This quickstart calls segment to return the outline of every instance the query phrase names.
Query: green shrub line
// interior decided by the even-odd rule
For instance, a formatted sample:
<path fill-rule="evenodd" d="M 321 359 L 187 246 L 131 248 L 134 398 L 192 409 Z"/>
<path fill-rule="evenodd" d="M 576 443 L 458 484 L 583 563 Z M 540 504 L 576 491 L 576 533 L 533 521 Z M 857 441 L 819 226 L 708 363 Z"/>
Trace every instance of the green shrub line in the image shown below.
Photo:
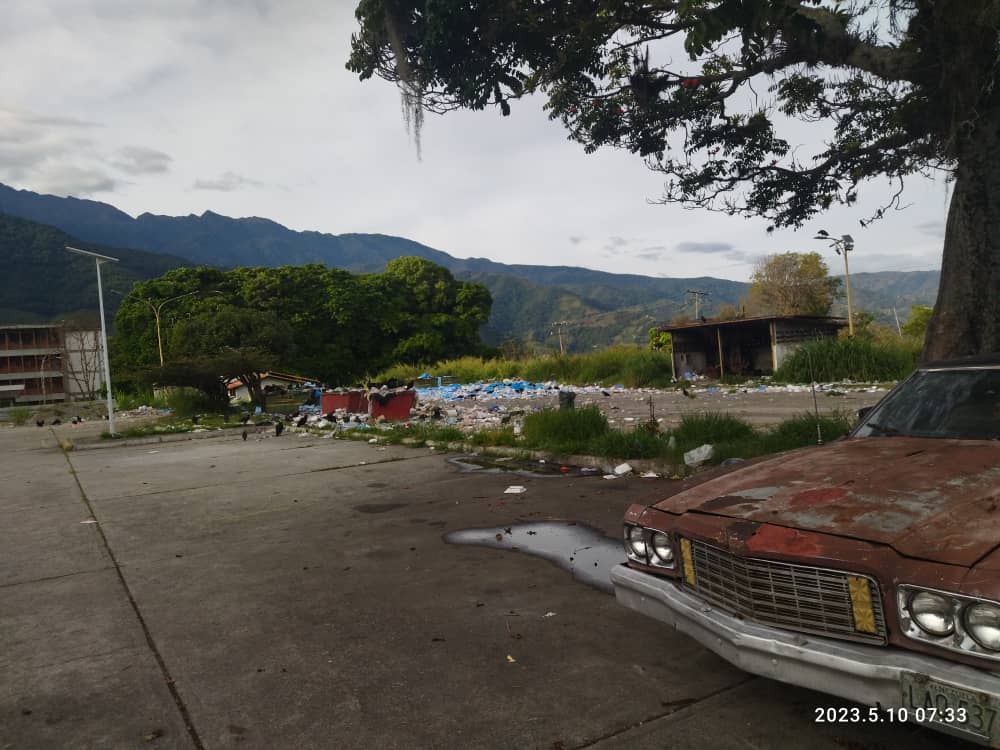
<path fill-rule="evenodd" d="M 825 338 L 805 343 L 788 356 L 774 375 L 773 381 L 786 383 L 833 382 L 848 380 L 870 382 L 898 381 L 908 376 L 917 367 L 922 347 L 920 342 L 908 339 L 901 339 L 894 341 L 877 341 L 857 338 Z"/>
<path fill-rule="evenodd" d="M 511 379 L 520 379 L 532 382 L 554 381 L 578 385 L 595 384 L 607 386 L 678 388 L 689 384 L 683 381 L 671 381 L 670 355 L 636 346 L 621 345 L 589 353 L 539 357 L 520 360 L 488 359 L 469 357 L 416 365 L 397 365 L 377 374 L 377 381 L 393 379 L 409 381 L 428 371 L 433 376 L 450 376 L 463 383 Z M 920 342 L 909 339 L 879 341 L 862 338 L 846 339 L 825 338 L 805 343 L 787 358 L 771 380 L 776 383 L 796 383 L 849 381 L 862 382 L 884 382 L 897 381 L 909 375 L 917 365 L 921 349 Z M 718 383 L 724 385 L 738 385 L 753 379 L 745 376 L 725 375 Z"/>
<path fill-rule="evenodd" d="M 670 355 L 636 346 L 621 345 L 589 353 L 539 357 L 520 360 L 490 359 L 468 357 L 421 365 L 397 365 L 377 374 L 376 380 L 398 379 L 405 381 L 413 380 L 426 371 L 435 376 L 451 376 L 462 382 L 473 382 L 512 379 L 521 379 L 532 382 L 556 381 L 565 383 L 584 384 L 596 383 L 607 386 L 620 384 L 628 388 L 645 387 L 671 388 L 681 384 L 671 382 Z"/>
<path fill-rule="evenodd" d="M 510 425 L 466 434 L 452 426 L 423 424 L 373 427 L 369 429 L 337 433 L 334 437 L 367 441 L 374 437 L 382 444 L 397 444 L 403 442 L 414 445 L 458 443 L 484 448 L 503 447 L 545 452 L 560 456 L 585 455 L 612 460 L 653 459 L 672 466 L 675 472 L 685 472 L 683 453 L 707 443 L 715 447 L 715 455 L 706 463 L 715 464 L 729 458 L 752 458 L 815 445 L 821 435 L 824 443 L 846 435 L 852 427 L 853 420 L 847 413 L 819 416 L 819 436 L 815 414 L 804 413 L 767 427 L 755 427 L 733 415 L 709 412 L 684 416 L 677 428 L 662 430 L 656 426 L 644 423 L 629 432 L 612 427 L 595 406 L 573 410 L 547 409 L 526 415 L 520 437 Z"/>

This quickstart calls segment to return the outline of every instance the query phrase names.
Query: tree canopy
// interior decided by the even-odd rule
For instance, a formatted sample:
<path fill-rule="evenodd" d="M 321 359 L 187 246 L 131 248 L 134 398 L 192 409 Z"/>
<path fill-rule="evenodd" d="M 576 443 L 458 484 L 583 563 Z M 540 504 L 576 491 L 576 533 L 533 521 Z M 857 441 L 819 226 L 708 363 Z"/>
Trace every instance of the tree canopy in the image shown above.
<path fill-rule="evenodd" d="M 422 113 L 494 106 L 507 116 L 516 100 L 534 92 L 545 96 L 547 109 L 588 152 L 606 146 L 629 150 L 667 178 L 662 201 L 770 219 L 773 227 L 798 227 L 836 203 L 855 205 L 863 182 L 883 176 L 893 185 L 864 223 L 900 206 L 905 179 L 917 173 L 955 179 L 944 251 L 941 287 L 924 355 L 937 357 L 1000 349 L 1000 245 L 996 242 L 1000 205 L 988 198 L 1000 191 L 1000 87 L 993 85 L 999 63 L 1000 4 L 992 0 L 884 0 L 869 3 L 814 0 L 566 0 L 556 3 L 511 3 L 506 0 L 360 0 L 348 67 L 363 80 L 377 75 L 401 85 L 406 113 L 419 130 Z M 815 149 L 798 144 L 788 126 L 793 119 L 813 124 Z"/>
<path fill-rule="evenodd" d="M 824 316 L 829 314 L 833 302 L 840 294 L 841 280 L 830 276 L 826 264 L 818 252 L 802 253 L 789 252 L 770 256 L 757 261 L 752 278 L 745 305 L 751 314 L 798 315 Z"/>
<path fill-rule="evenodd" d="M 226 271 L 205 267 L 176 269 L 158 278 L 136 284 L 118 309 L 114 347 L 116 365 L 122 369 L 159 371 L 155 310 L 159 309 L 166 374 L 189 368 L 215 368 L 217 376 L 239 377 L 254 390 L 255 373 L 277 367 L 335 384 L 347 384 L 397 362 L 415 363 L 484 352 L 478 331 L 488 317 L 492 298 L 481 284 L 456 281 L 448 271 L 420 258 L 406 257 L 393 260 L 382 274 L 355 275 L 320 265 L 276 267 L 240 267 Z"/>

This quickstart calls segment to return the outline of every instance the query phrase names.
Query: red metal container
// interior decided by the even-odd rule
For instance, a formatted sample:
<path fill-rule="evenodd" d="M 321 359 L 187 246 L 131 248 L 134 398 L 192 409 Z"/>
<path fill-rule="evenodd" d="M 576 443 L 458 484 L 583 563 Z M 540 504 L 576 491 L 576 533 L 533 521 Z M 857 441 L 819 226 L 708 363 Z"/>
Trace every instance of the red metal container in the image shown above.
<path fill-rule="evenodd" d="M 343 409 L 350 413 L 368 413 L 368 401 L 363 391 L 359 390 L 353 390 L 345 392 L 335 392 L 323 393 L 321 397 L 321 405 L 322 413 L 328 414 L 339 409 Z"/>
<path fill-rule="evenodd" d="M 383 417 L 388 420 L 404 420 L 409 418 L 411 408 L 415 405 L 416 393 L 412 390 L 404 390 L 383 395 L 372 394 L 370 414 L 372 418 Z"/>

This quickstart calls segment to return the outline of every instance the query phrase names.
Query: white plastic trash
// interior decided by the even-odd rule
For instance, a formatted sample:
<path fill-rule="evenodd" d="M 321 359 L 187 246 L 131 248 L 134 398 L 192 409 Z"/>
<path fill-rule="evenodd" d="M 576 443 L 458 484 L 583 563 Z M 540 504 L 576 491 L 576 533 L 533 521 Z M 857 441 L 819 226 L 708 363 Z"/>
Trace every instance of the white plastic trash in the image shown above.
<path fill-rule="evenodd" d="M 504 492 L 504 494 L 521 494 L 526 492 L 526 487 L 519 485 L 513 485 L 507 487 Z"/>
<path fill-rule="evenodd" d="M 632 472 L 633 470 L 632 466 L 627 463 L 623 463 L 618 465 L 614 469 L 614 474 L 619 476 L 623 476 Z"/>
<path fill-rule="evenodd" d="M 700 465 L 714 456 L 714 447 L 709 444 L 705 444 L 683 454 L 685 464 L 692 467 Z"/>

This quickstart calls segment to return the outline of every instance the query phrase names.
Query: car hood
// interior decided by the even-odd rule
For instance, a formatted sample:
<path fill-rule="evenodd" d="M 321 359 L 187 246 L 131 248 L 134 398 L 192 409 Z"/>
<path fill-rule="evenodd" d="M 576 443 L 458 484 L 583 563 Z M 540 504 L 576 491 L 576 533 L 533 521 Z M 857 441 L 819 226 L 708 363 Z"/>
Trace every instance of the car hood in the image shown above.
<path fill-rule="evenodd" d="M 1000 442 L 893 437 L 851 438 L 820 447 L 797 450 L 721 475 L 654 504 L 657 509 L 676 514 L 695 512 L 838 535 L 890 546 L 905 556 L 970 567 L 1000 545 Z"/>

